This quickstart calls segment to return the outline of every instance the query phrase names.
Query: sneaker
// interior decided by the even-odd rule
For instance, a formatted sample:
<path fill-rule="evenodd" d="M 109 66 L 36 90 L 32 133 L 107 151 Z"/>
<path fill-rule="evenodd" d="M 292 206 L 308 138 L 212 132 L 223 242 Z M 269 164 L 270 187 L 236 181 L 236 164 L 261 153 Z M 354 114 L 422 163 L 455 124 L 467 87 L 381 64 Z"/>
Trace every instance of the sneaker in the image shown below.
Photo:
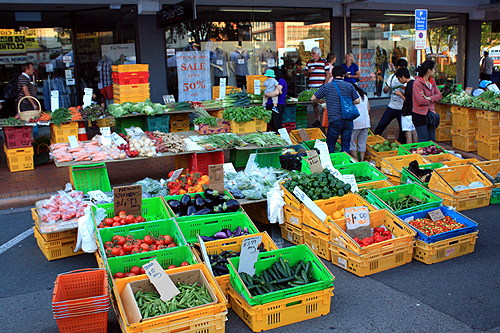
<path fill-rule="evenodd" d="M 316 120 L 318 121 L 316 121 L 311 125 L 314 127 L 320 127 L 321 125 L 320 121 Z"/>
<path fill-rule="evenodd" d="M 274 112 L 279 113 L 278 109 L 276 108 L 278 107 L 273 107 L 272 110 Z"/>

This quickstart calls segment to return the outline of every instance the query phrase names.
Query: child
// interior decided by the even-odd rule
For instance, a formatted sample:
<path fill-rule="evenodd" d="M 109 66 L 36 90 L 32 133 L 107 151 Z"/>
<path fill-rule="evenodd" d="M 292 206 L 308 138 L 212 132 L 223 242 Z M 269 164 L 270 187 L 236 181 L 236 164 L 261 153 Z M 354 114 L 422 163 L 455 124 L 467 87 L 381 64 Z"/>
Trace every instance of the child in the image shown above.
<path fill-rule="evenodd" d="M 264 75 L 269 78 L 267 78 L 263 85 L 265 88 L 265 93 L 271 93 L 276 90 L 276 86 L 278 85 L 278 81 L 275 79 L 275 75 L 274 70 L 270 69 L 268 69 Z M 272 98 L 273 106 L 272 110 L 277 113 L 279 113 L 279 112 L 277 108 L 278 100 L 278 96 L 274 96 L 276 97 L 270 97 Z M 263 101 L 263 106 L 266 106 L 267 100 L 265 97 Z"/>
<path fill-rule="evenodd" d="M 370 107 L 369 103 L 368 98 L 363 90 L 355 84 L 353 82 L 353 85 L 360 97 L 360 104 L 355 104 L 360 114 L 360 116 L 353 120 L 353 131 L 351 137 L 350 146 L 350 150 L 351 156 L 357 159 L 358 157 L 357 153 L 359 150 L 360 156 L 360 161 L 363 161 L 365 157 L 367 139 L 368 137 L 368 131 L 370 127 L 370 119 L 369 115 Z"/>
<path fill-rule="evenodd" d="M 402 84 L 406 84 L 406 88 L 404 94 L 404 102 L 402 110 L 402 117 L 401 121 L 402 129 L 406 136 L 406 143 L 417 143 L 418 139 L 416 130 L 412 120 L 412 115 L 413 101 L 412 103 L 413 85 L 414 81 L 411 77 L 409 72 L 407 68 L 399 68 L 396 73 L 396 77 Z"/>

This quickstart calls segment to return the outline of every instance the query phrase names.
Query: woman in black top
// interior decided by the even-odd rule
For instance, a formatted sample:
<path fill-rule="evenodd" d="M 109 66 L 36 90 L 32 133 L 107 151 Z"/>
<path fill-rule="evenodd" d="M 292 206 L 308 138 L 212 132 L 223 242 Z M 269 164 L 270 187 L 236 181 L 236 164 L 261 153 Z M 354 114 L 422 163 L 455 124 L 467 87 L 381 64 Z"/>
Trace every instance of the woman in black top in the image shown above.
<path fill-rule="evenodd" d="M 413 100 L 412 96 L 413 92 L 413 87 L 414 79 L 412 79 L 409 72 L 407 68 L 399 68 L 396 73 L 396 77 L 402 84 L 406 84 L 404 95 L 404 102 L 402 110 L 402 130 L 406 136 L 406 143 L 414 143 L 418 142 L 418 139 L 416 130 L 412 120 L 412 114 Z"/>

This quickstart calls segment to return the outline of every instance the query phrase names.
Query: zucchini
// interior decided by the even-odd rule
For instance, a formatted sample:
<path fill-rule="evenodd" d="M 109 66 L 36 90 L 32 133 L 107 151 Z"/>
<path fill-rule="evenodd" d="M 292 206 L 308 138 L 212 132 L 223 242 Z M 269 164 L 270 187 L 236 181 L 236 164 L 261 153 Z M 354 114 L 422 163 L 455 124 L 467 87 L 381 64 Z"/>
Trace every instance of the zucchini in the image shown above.
<path fill-rule="evenodd" d="M 305 274 L 308 275 L 311 269 L 311 263 L 312 262 L 308 261 L 305 267 Z"/>
<path fill-rule="evenodd" d="M 276 274 L 273 268 L 271 267 L 270 266 L 267 270 L 269 274 L 273 281 L 274 280 L 278 280 L 279 278 Z"/>
<path fill-rule="evenodd" d="M 285 277 L 287 278 L 283 278 L 275 281 L 275 284 L 278 284 L 290 282 L 295 280 L 295 277 Z"/>
<path fill-rule="evenodd" d="M 309 283 L 308 277 L 307 276 L 306 271 L 301 271 L 301 276 L 303 280 L 304 280 L 306 284 Z"/>
<path fill-rule="evenodd" d="M 266 283 L 267 282 L 271 282 L 272 280 L 268 272 L 266 271 L 268 270 L 265 270 L 261 272 L 261 278 L 262 276 Z"/>

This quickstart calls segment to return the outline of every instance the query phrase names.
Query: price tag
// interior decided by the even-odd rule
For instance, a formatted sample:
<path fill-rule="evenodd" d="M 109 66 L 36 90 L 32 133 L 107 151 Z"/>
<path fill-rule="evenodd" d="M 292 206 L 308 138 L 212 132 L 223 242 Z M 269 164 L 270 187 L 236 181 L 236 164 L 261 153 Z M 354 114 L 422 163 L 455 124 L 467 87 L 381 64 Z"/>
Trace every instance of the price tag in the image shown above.
<path fill-rule="evenodd" d="M 197 234 L 198 241 L 200 246 L 201 253 L 205 263 L 212 274 L 213 276 L 213 272 L 210 260 L 207 253 L 205 244 L 203 240 L 200 236 L 201 235 Z"/>
<path fill-rule="evenodd" d="M 287 132 L 286 128 L 281 128 L 279 129 L 278 130 L 279 135 L 280 133 L 281 138 L 285 140 L 289 145 L 291 145 L 293 144 L 290 138 L 288 131 Z"/>
<path fill-rule="evenodd" d="M 130 135 L 133 138 L 137 136 L 138 137 L 144 136 L 145 135 L 142 129 L 138 127 L 129 127 L 131 128 L 126 128 L 125 130 L 129 136 Z"/>
<path fill-rule="evenodd" d="M 183 170 L 183 168 L 182 168 L 175 170 L 172 175 L 168 180 L 170 183 L 170 181 L 174 181 L 178 179 L 178 178 L 181 174 Z"/>
<path fill-rule="evenodd" d="M 163 98 L 164 104 L 175 103 L 175 99 L 174 95 L 163 95 Z"/>
<path fill-rule="evenodd" d="M 352 238 L 357 237 L 361 239 L 371 236 L 371 226 L 370 221 L 369 212 L 368 208 L 364 206 L 356 207 L 345 208 L 344 212 L 345 216 L 346 226 L 346 231 Z"/>
<path fill-rule="evenodd" d="M 120 211 L 124 211 L 128 214 L 137 215 L 142 215 L 141 211 L 142 203 L 142 185 L 133 185 L 129 186 L 113 187 L 114 197 L 114 212 L 116 217 Z"/>
<path fill-rule="evenodd" d="M 338 265 L 343 268 L 346 269 L 347 267 L 347 261 L 343 258 L 338 257 Z"/>
<path fill-rule="evenodd" d="M 91 88 L 84 88 L 83 106 L 83 108 L 84 108 L 91 105 L 92 99 L 93 89 Z"/>
<path fill-rule="evenodd" d="M 101 139 L 101 144 L 106 145 L 111 145 L 112 141 L 111 136 L 111 132 L 110 127 L 101 127 L 100 130 L 102 136 Z"/>
<path fill-rule="evenodd" d="M 353 174 L 346 174 L 348 175 L 343 175 L 343 181 L 346 183 L 351 185 L 351 190 L 353 193 L 359 191 L 355 177 Z"/>
<path fill-rule="evenodd" d="M 258 247 L 262 240 L 262 235 L 253 237 L 245 238 L 242 243 L 240 256 L 240 260 L 238 269 L 238 273 L 244 272 L 252 276 L 255 274 L 255 268 L 254 266 L 257 261 L 259 253 Z"/>
<path fill-rule="evenodd" d="M 323 166 L 322 168 L 321 163 L 318 155 L 314 155 L 316 156 L 310 156 L 306 158 L 306 161 L 310 167 L 311 173 L 321 173 L 323 170 Z"/>
<path fill-rule="evenodd" d="M 466 87 L 465 92 L 467 95 L 472 95 L 473 87 Z"/>
<path fill-rule="evenodd" d="M 169 301 L 179 293 L 179 291 L 168 275 L 163 268 L 162 268 L 155 258 L 148 263 L 144 264 L 143 267 L 147 276 L 148 276 L 150 281 L 155 287 L 159 293 L 161 299 L 165 302 Z"/>
<path fill-rule="evenodd" d="M 122 144 L 126 144 L 127 142 L 120 136 L 116 133 L 112 133 L 111 136 L 112 139 L 114 143 L 118 146 Z"/>
<path fill-rule="evenodd" d="M 428 216 L 433 222 L 444 219 L 445 217 L 441 210 L 439 209 L 434 210 L 427 213 Z"/>
<path fill-rule="evenodd" d="M 67 56 L 66 54 L 64 57 L 63 55 L 63 63 L 69 63 L 73 60 L 72 59 L 71 55 Z"/>
<path fill-rule="evenodd" d="M 260 80 L 256 79 L 254 81 L 254 94 L 256 95 L 260 95 L 261 91 L 261 84 Z"/>
<path fill-rule="evenodd" d="M 219 99 L 223 99 L 226 95 L 226 84 L 227 79 L 226 78 L 222 78 L 220 79 L 219 88 Z"/>
<path fill-rule="evenodd" d="M 273 58 L 271 58 L 267 60 L 267 64 L 269 68 L 274 67 L 275 67 L 275 59 Z"/>
<path fill-rule="evenodd" d="M 308 150 L 310 151 L 306 151 L 306 155 L 309 156 L 318 156 L 316 150 Z"/>
<path fill-rule="evenodd" d="M 327 219 L 327 214 L 322 211 L 298 186 L 294 188 L 293 192 L 296 197 L 303 202 L 305 206 L 309 209 L 323 222 Z"/>
<path fill-rule="evenodd" d="M 219 59 L 217 61 L 216 59 L 216 64 L 220 66 L 224 65 L 223 64 L 223 60 Z"/>
<path fill-rule="evenodd" d="M 220 193 L 224 193 L 224 171 L 223 164 L 217 164 L 213 165 L 209 165 L 209 180 L 210 188 L 214 190 L 216 190 Z"/>
<path fill-rule="evenodd" d="M 66 79 L 66 85 L 75 85 L 75 79 L 73 78 L 69 79 Z"/>
<path fill-rule="evenodd" d="M 332 165 L 331 167 L 331 163 L 330 161 L 330 166 L 327 167 L 330 171 L 332 174 L 333 175 L 340 180 L 344 181 L 343 175 L 335 168 Z M 321 159 L 321 156 L 320 157 Z"/>
<path fill-rule="evenodd" d="M 304 128 L 300 129 L 298 131 L 299 136 L 301 137 L 302 141 L 309 141 L 311 140 L 308 134 Z"/>
<path fill-rule="evenodd" d="M 167 49 L 166 52 L 167 56 L 174 56 L 175 54 L 175 49 Z"/>
<path fill-rule="evenodd" d="M 237 173 L 236 169 L 235 169 L 233 164 L 231 163 L 224 163 L 223 166 L 224 173 Z"/>
<path fill-rule="evenodd" d="M 59 91 L 57 90 L 52 90 L 51 93 L 51 110 L 52 112 L 59 108 Z"/>
<path fill-rule="evenodd" d="M 66 79 L 70 79 L 73 78 L 73 74 L 71 69 L 67 69 L 66 71 L 65 69 L 65 77 Z"/>
<path fill-rule="evenodd" d="M 68 136 L 69 143 L 71 148 L 77 148 L 79 147 L 79 143 L 77 137 L 73 135 L 72 136 Z"/>
<path fill-rule="evenodd" d="M 242 65 L 245 63 L 244 59 L 237 59 L 237 64 Z"/>
<path fill-rule="evenodd" d="M 244 173 L 248 173 L 253 169 L 258 167 L 258 165 L 255 161 L 256 157 L 256 153 L 250 154 L 250 155 L 246 165 Z"/>

